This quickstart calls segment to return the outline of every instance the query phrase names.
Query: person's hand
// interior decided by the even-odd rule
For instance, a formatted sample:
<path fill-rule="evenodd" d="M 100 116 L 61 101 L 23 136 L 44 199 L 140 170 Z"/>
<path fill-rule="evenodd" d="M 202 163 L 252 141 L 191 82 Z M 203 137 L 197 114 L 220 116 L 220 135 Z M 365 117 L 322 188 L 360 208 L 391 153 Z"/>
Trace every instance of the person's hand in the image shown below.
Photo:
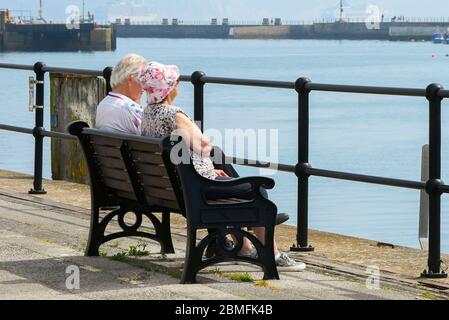
<path fill-rule="evenodd" d="M 228 177 L 228 176 L 224 171 L 219 169 L 215 169 L 215 172 L 218 176 L 223 177 Z"/>

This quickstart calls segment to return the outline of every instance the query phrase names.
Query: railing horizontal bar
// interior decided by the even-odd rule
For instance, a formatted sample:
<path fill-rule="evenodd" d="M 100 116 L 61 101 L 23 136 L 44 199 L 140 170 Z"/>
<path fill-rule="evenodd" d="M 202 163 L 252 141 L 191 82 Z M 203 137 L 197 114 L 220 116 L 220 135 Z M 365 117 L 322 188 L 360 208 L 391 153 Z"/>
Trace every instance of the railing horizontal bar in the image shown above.
<path fill-rule="evenodd" d="M 45 137 L 61 138 L 62 139 L 74 140 L 78 139 L 76 137 L 66 133 L 49 131 L 43 130 L 45 131 L 41 131 L 41 135 Z"/>
<path fill-rule="evenodd" d="M 306 169 L 306 173 L 312 176 L 316 176 L 368 183 L 413 189 L 423 190 L 426 186 L 426 182 L 421 182 L 372 176 L 325 170 L 314 168 Z M 269 163 L 234 157 L 226 157 L 226 161 L 227 163 L 231 162 L 238 165 L 261 168 L 276 169 L 279 171 L 286 172 L 295 173 L 295 166 L 275 163 Z M 59 138 L 73 140 L 77 138 L 66 133 L 47 131 L 41 131 L 42 136 Z M 33 129 L 19 127 L 0 124 L 0 130 L 12 131 L 29 134 L 33 134 Z M 145 141 L 152 140 L 152 138 L 146 137 L 142 137 L 117 133 L 112 133 L 118 137 L 126 138 L 137 141 Z M 101 130 L 91 129 L 83 129 L 87 132 L 98 135 L 103 135 Z M 449 186 L 444 185 L 439 188 L 443 193 L 449 193 Z M 105 132 L 104 135 L 111 136 L 111 132 Z"/>
<path fill-rule="evenodd" d="M 22 133 L 29 134 L 33 134 L 33 129 L 26 128 L 14 126 L 0 124 L 0 130 L 4 130 L 9 131 Z"/>
<path fill-rule="evenodd" d="M 179 79 L 180 81 L 185 82 L 190 82 L 191 80 L 191 76 L 181 75 Z"/>
<path fill-rule="evenodd" d="M 425 97 L 426 93 L 426 89 L 388 87 L 366 86 L 342 85 L 312 83 L 306 84 L 306 88 L 310 90 L 349 93 L 373 94 L 386 95 L 412 96 L 421 97 Z M 237 79 L 218 77 L 203 76 L 201 79 L 206 83 L 211 83 L 229 85 L 251 86 L 258 87 L 283 88 L 286 89 L 295 89 L 295 82 L 270 81 L 266 80 L 242 79 Z M 449 90 L 441 90 L 439 94 L 440 97 L 449 97 Z M 180 81 L 190 81 L 190 76 L 182 76 Z"/>
<path fill-rule="evenodd" d="M 397 179 L 381 177 L 348 173 L 342 172 L 325 170 L 313 168 L 308 168 L 310 169 L 306 169 L 306 173 L 312 176 L 316 176 L 344 180 L 355 181 L 367 183 L 399 187 L 405 188 L 422 190 L 426 188 L 426 183 L 424 182 L 413 181 Z"/>
<path fill-rule="evenodd" d="M 269 163 L 252 160 L 234 157 L 226 157 L 225 161 L 227 162 L 225 163 L 231 163 L 233 164 L 246 166 L 260 168 L 272 169 L 285 172 L 295 173 L 295 166 L 283 164 L 273 163 Z"/>
<path fill-rule="evenodd" d="M 33 71 L 34 70 L 34 66 L 30 65 L 24 65 L 14 64 L 10 64 L 0 63 L 0 68 L 7 69 L 25 70 L 29 70 Z"/>
<path fill-rule="evenodd" d="M 214 77 L 204 76 L 200 79 L 206 83 L 210 83 L 230 85 L 248 86 L 261 87 L 277 88 L 288 89 L 295 89 L 295 83 L 293 82 L 272 81 L 264 80 L 240 79 L 225 78 L 219 77 Z"/>
<path fill-rule="evenodd" d="M 444 193 L 449 193 L 449 185 L 443 185 L 439 187 L 439 190 Z"/>
<path fill-rule="evenodd" d="M 334 171 L 325 170 L 314 168 L 306 169 L 306 173 L 312 176 L 316 176 L 330 178 L 368 183 L 413 189 L 424 190 L 426 186 L 425 182 L 414 181 L 397 179 L 373 176 L 356 174 Z M 226 157 L 226 162 L 246 166 L 260 168 L 268 168 L 276 169 L 283 172 L 295 173 L 295 166 L 275 163 L 267 163 L 253 160 L 234 157 Z M 66 133 L 47 131 L 45 130 L 41 132 L 42 136 L 72 140 L 76 140 L 78 138 Z M 0 130 L 4 130 L 28 134 L 33 134 L 33 129 L 0 124 Z M 117 133 L 116 135 L 122 137 L 137 141 L 145 141 L 152 140 L 152 138 L 146 137 L 142 137 Z M 84 129 L 88 132 L 102 136 L 102 132 L 100 130 L 92 129 Z M 441 192 L 449 193 L 449 185 L 444 185 L 440 187 Z M 112 133 L 108 132 L 104 134 L 108 136 Z"/>
<path fill-rule="evenodd" d="M 42 70 L 46 72 L 57 73 L 76 74 L 83 75 L 102 76 L 103 76 L 103 71 L 93 70 L 84 69 L 64 68 L 57 67 L 45 66 Z"/>
<path fill-rule="evenodd" d="M 426 97 L 426 90 L 424 89 L 403 88 L 387 87 L 362 86 L 344 85 L 322 84 L 313 82 L 306 84 L 306 89 L 318 91 L 338 92 L 345 93 L 356 93 L 367 94 L 390 95 L 407 96 Z"/>
<path fill-rule="evenodd" d="M 349 93 L 373 94 L 426 97 L 426 89 L 387 87 L 369 86 L 339 85 L 315 83 L 311 82 L 306 85 L 306 88 L 310 90 Z M 287 89 L 295 89 L 295 82 L 246 79 L 237 79 L 221 77 L 217 77 L 203 76 L 202 79 L 205 83 L 211 83 L 229 85 L 251 86 L 258 87 L 280 88 Z M 43 69 L 45 72 L 64 73 L 85 75 L 102 76 L 104 71 L 98 70 L 80 69 L 45 66 Z M 25 65 L 0 63 L 0 68 L 27 70 L 33 70 L 35 66 Z M 444 98 L 449 98 L 449 90 L 440 90 L 437 96 Z M 191 80 L 191 76 L 182 75 L 179 79 L 185 83 Z"/>
<path fill-rule="evenodd" d="M 277 164 L 279 172 L 280 171 L 294 173 L 296 172 L 296 166 L 289 165 L 283 164 Z"/>
<path fill-rule="evenodd" d="M 439 90 L 438 92 L 438 96 L 442 98 L 449 98 L 449 90 Z"/>

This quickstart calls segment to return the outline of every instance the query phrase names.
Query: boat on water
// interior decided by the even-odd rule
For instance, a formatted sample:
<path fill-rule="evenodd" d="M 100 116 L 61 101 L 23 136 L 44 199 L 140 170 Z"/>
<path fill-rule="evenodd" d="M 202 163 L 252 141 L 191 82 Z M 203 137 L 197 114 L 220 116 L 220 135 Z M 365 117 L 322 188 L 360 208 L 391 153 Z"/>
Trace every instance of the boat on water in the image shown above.
<path fill-rule="evenodd" d="M 432 39 L 433 37 L 433 43 L 442 43 L 446 41 L 446 39 L 444 35 L 440 33 L 434 33 Z"/>
<path fill-rule="evenodd" d="M 444 36 L 444 42 L 445 44 L 449 44 L 449 33 L 446 33 Z"/>

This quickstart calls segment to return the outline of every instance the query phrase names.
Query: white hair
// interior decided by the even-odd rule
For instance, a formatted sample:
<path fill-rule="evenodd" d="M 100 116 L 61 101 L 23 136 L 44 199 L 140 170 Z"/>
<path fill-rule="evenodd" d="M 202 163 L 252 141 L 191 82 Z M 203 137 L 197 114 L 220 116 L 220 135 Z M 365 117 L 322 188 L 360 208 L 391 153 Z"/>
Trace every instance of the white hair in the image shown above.
<path fill-rule="evenodd" d="M 111 76 L 111 81 L 110 79 L 112 89 L 113 89 L 127 80 L 132 76 L 136 76 L 140 73 L 141 69 L 146 63 L 146 59 L 139 55 L 135 54 L 128 54 L 120 60 L 116 66 L 113 69 Z"/>

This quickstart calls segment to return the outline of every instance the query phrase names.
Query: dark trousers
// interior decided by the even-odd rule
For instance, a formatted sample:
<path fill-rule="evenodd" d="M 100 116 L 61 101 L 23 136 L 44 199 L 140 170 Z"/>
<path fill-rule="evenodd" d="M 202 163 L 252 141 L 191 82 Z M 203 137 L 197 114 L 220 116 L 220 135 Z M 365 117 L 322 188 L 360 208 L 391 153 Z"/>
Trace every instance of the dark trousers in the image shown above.
<path fill-rule="evenodd" d="M 230 187 L 212 187 L 207 190 L 206 197 L 209 200 L 213 200 L 229 198 L 236 198 L 248 200 L 252 200 L 252 188 L 250 183 L 246 183 Z M 236 178 L 219 176 L 214 180 L 225 181 L 232 180 Z M 268 195 L 267 190 L 261 187 L 260 190 L 262 196 L 268 199 Z"/>

